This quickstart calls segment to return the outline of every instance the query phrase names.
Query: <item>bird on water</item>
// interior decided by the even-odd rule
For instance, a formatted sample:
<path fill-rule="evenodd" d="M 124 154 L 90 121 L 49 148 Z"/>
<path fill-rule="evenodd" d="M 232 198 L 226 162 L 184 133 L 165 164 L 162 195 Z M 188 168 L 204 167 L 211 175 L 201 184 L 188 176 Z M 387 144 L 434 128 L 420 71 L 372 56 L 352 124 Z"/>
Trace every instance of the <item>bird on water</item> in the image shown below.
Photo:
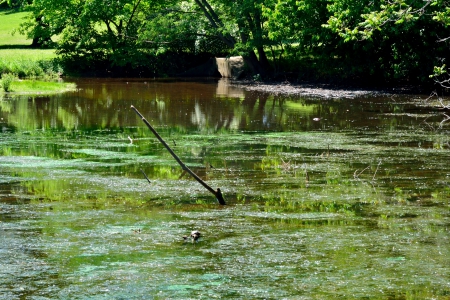
<path fill-rule="evenodd" d="M 191 232 L 190 236 L 183 236 L 183 238 L 185 241 L 190 238 L 190 240 L 191 238 L 193 243 L 197 241 L 200 238 L 201 234 L 198 230 L 195 230 Z"/>

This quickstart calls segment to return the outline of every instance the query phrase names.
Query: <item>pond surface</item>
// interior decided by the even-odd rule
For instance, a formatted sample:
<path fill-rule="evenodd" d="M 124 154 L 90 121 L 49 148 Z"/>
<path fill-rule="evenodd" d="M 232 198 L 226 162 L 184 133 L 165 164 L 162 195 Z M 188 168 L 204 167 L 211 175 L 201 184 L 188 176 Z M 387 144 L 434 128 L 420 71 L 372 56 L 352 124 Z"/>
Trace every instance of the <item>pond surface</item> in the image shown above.
<path fill-rule="evenodd" d="M 223 81 L 85 79 L 76 81 L 79 90 L 64 95 L 4 97 L 0 100 L 0 145 L 0 299 L 198 299 L 224 298 L 237 299 L 450 299 L 450 123 L 448 113 L 440 109 L 449 99 L 409 95 L 362 96 L 347 99 L 282 95 L 242 90 Z M 221 187 L 227 206 L 220 206 L 213 195 L 187 175 L 131 109 L 132 104 L 139 110 L 187 165 L 213 188 Z M 193 230 L 200 230 L 202 236 L 195 244 L 182 238 Z"/>

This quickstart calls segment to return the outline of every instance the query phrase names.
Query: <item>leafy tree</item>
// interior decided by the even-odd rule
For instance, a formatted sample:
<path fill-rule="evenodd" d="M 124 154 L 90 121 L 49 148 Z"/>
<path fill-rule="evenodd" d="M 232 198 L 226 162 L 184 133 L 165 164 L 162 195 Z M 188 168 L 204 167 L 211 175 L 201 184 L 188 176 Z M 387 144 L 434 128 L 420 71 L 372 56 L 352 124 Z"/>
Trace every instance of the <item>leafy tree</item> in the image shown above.
<path fill-rule="evenodd" d="M 157 10 L 154 10 L 146 15 L 146 21 L 139 33 L 139 41 L 143 44 L 155 45 L 165 50 L 173 51 L 178 53 L 183 52 L 199 53 L 205 50 L 202 41 L 212 37 L 204 32 L 205 23 L 201 14 L 195 11 L 195 7 L 194 2 L 180 1 L 172 3 L 168 6 L 161 7 Z"/>
<path fill-rule="evenodd" d="M 129 71 L 153 69 L 155 74 L 174 74 L 193 65 L 197 58 L 212 55 L 242 55 L 253 73 L 268 76 L 274 71 L 280 74 L 297 73 L 299 79 L 337 79 L 362 83 L 408 82 L 412 83 L 425 82 L 434 69 L 434 78 L 440 83 L 449 83 L 446 78 L 449 54 L 450 30 L 450 10 L 443 0 L 227 0 L 34 0 L 29 7 L 32 12 L 29 20 L 23 24 L 22 30 L 32 37 L 36 46 L 51 44 L 51 37 L 56 37 L 57 51 L 65 61 L 82 70 L 101 69 L 106 74 L 111 70 L 125 74 Z"/>
<path fill-rule="evenodd" d="M 84 63 L 85 67 L 98 65 L 98 62 L 106 62 L 117 67 L 137 67 L 140 63 L 139 57 L 143 50 L 139 46 L 138 33 L 145 20 L 147 12 L 156 2 L 137 0 L 124 0 L 120 1 L 106 0 L 73 1 L 67 0 L 35 0 L 30 8 L 33 12 L 29 20 L 22 25 L 23 32 L 27 32 L 30 37 L 41 39 L 45 39 L 52 36 L 58 36 L 57 51 L 63 58 L 76 64 Z"/>
<path fill-rule="evenodd" d="M 273 6 L 273 1 L 257 0 L 258 1 L 245 0 L 240 0 L 236 1 L 230 0 L 194 0 L 198 10 L 206 19 L 209 25 L 204 27 L 205 32 L 219 39 L 237 54 L 242 55 L 254 73 L 263 75 L 267 74 L 270 67 L 266 52 L 266 46 L 270 45 L 267 28 L 265 23 L 267 20 L 263 13 L 264 6 Z"/>
<path fill-rule="evenodd" d="M 32 1 L 30 0 L 0 0 L 0 7 L 5 6 L 8 8 L 17 9 L 15 8 L 20 8 L 30 3 Z"/>
<path fill-rule="evenodd" d="M 280 71 L 300 72 L 304 74 L 311 68 L 313 59 L 315 61 L 314 66 L 315 72 L 319 72 L 317 62 L 321 62 L 325 65 L 329 65 L 327 61 L 331 57 L 330 53 L 339 41 L 333 33 L 321 26 L 326 23 L 329 14 L 327 8 L 328 0 L 278 0 L 272 8 L 268 6 L 264 7 L 264 14 L 267 19 L 268 35 L 270 42 L 270 47 L 272 54 L 272 60 L 275 64 L 278 60 Z"/>
<path fill-rule="evenodd" d="M 22 25 L 22 31 L 39 41 L 46 40 L 50 37 L 58 36 L 57 51 L 65 62 L 71 66 L 86 71 L 90 69 L 103 69 L 103 73 L 113 71 L 122 73 L 131 72 L 141 69 L 166 70 L 175 73 L 176 66 L 170 65 L 170 61 L 177 60 L 176 55 L 183 53 L 197 54 L 208 49 L 214 51 L 223 51 L 223 43 L 212 43 L 215 37 L 208 35 L 204 28 L 205 23 L 202 19 L 200 14 L 194 10 L 195 6 L 194 2 L 170 0 L 89 0 L 85 1 L 57 0 L 35 0 L 30 7 L 32 14 L 29 20 Z M 160 56 L 167 55 L 168 59 L 156 59 L 156 55 Z M 213 44 L 217 44 L 214 50 Z"/>
<path fill-rule="evenodd" d="M 445 59 L 444 58 L 440 60 L 440 64 L 434 67 L 433 74 L 429 76 L 436 79 L 434 80 L 445 88 L 450 88 L 450 69 L 448 69 L 445 63 Z M 441 0 L 441 1 L 436 0 L 429 5 L 434 6 L 440 6 L 441 8 L 440 10 L 436 11 L 432 17 L 433 20 L 441 23 L 447 30 L 450 26 L 450 8 L 446 2 Z M 444 43 L 448 45 L 450 39 L 450 35 L 448 34 L 439 36 L 438 43 Z"/>
<path fill-rule="evenodd" d="M 334 0 L 329 9 L 332 14 L 325 27 L 339 34 L 345 42 L 356 46 L 361 44 L 371 48 L 375 59 L 372 64 L 377 67 L 387 80 L 396 79 L 410 80 L 414 82 L 424 82 L 433 69 L 433 66 L 449 57 L 448 45 L 445 38 L 450 36 L 448 19 L 449 9 L 443 0 L 428 0 L 424 1 L 404 0 L 389 1 L 385 0 L 374 1 Z M 370 52 L 366 50 L 365 54 L 369 56 Z"/>

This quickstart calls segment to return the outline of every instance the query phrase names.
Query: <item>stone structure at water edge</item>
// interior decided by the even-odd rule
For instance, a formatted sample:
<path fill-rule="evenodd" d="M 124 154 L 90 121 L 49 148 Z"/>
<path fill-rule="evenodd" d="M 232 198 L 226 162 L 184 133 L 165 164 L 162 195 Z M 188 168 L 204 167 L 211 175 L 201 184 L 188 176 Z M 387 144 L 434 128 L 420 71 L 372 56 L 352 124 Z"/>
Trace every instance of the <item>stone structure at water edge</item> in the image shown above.
<path fill-rule="evenodd" d="M 242 56 L 232 56 L 234 57 L 224 58 L 215 58 L 216 62 L 217 68 L 222 77 L 228 78 L 237 79 L 241 76 L 244 70 L 244 61 Z"/>

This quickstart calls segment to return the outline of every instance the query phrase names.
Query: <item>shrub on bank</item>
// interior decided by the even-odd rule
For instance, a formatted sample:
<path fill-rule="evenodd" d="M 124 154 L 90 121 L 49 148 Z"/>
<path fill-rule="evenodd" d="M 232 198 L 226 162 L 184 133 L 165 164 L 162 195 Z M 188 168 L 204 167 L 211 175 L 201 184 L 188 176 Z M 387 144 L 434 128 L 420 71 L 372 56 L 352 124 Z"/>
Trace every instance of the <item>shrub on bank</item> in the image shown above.
<path fill-rule="evenodd" d="M 11 90 L 11 84 L 15 81 L 17 80 L 17 76 L 15 74 L 9 73 L 5 73 L 1 75 L 1 79 L 0 86 L 4 91 L 5 92 L 10 92 Z"/>
<path fill-rule="evenodd" d="M 17 59 L 13 59 L 15 58 L 7 60 L 0 60 L 0 74 L 14 73 L 20 78 L 34 78 L 38 77 L 43 78 L 60 76 L 62 72 L 62 69 L 56 61 L 57 60 L 39 60 Z"/>

